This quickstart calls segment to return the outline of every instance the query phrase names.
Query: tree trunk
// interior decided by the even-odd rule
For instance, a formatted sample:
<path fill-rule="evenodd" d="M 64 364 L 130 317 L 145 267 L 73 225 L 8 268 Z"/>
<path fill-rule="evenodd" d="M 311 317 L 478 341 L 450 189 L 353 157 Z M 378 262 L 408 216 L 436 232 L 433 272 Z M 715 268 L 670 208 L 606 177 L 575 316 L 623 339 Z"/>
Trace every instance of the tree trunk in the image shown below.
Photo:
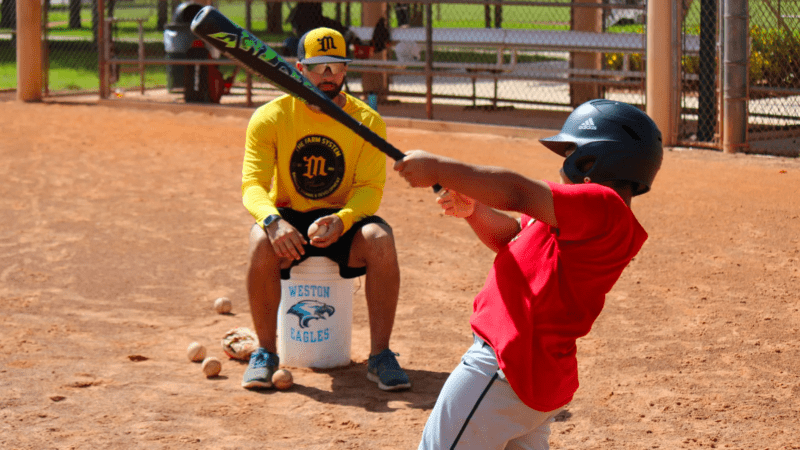
<path fill-rule="evenodd" d="M 69 0 L 69 23 L 68 27 L 71 29 L 81 29 L 81 0 Z"/>
<path fill-rule="evenodd" d="M 283 32 L 282 21 L 282 3 L 278 2 L 268 2 L 266 7 L 267 11 L 267 32 L 279 34 Z"/>
<path fill-rule="evenodd" d="M 419 4 L 411 4 L 409 12 L 409 22 L 410 26 L 415 27 L 420 27 L 424 26 L 423 5 Z"/>

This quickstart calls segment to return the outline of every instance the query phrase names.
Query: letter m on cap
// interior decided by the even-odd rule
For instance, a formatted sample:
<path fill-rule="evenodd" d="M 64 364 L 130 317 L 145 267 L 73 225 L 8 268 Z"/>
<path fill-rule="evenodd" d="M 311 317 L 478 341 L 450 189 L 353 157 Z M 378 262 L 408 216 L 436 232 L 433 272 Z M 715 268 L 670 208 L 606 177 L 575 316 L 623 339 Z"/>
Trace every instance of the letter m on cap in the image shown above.
<path fill-rule="evenodd" d="M 336 48 L 335 45 L 334 40 L 332 36 L 322 36 L 324 37 L 317 39 L 320 44 L 320 51 L 325 52 Z"/>

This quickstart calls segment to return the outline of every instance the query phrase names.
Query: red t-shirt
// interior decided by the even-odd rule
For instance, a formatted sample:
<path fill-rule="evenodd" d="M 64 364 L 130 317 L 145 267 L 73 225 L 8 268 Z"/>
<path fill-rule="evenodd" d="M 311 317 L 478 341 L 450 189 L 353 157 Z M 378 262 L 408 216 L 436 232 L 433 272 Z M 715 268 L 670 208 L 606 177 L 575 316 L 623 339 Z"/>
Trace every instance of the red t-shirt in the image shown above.
<path fill-rule="evenodd" d="M 552 190 L 558 230 L 523 214 L 521 233 L 499 251 L 483 288 L 474 301 L 474 310 L 470 322 L 473 331 L 494 349 L 501 369 L 510 385 L 523 402 L 531 408 L 545 412 L 559 408 L 571 401 L 578 386 L 576 339 L 586 335 L 603 308 L 605 296 L 611 289 L 629 262 L 638 252 L 647 238 L 647 234 L 623 200 L 612 189 L 596 184 L 567 185 L 548 183 Z"/>

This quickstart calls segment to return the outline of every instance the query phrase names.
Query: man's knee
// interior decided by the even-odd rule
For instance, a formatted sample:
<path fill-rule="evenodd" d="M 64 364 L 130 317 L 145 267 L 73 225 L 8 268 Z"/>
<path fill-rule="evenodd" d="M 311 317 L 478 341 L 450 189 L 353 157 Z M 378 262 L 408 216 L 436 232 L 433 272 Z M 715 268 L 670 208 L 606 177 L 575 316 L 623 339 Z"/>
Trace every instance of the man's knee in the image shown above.
<path fill-rule="evenodd" d="M 250 230 L 249 241 L 248 258 L 250 266 L 264 265 L 264 263 L 268 263 L 276 259 L 276 256 L 266 233 L 259 225 L 255 224 Z"/>
<path fill-rule="evenodd" d="M 370 223 L 361 228 L 361 235 L 362 235 L 367 248 L 371 253 L 376 252 L 385 253 L 386 251 L 394 253 L 394 239 L 391 228 L 388 225 L 380 223 Z"/>
<path fill-rule="evenodd" d="M 397 254 L 394 244 L 394 238 L 391 227 L 385 224 L 379 223 L 368 223 L 361 228 L 361 239 L 363 240 L 361 247 L 362 255 L 359 255 L 366 261 L 372 260 L 397 259 Z"/>

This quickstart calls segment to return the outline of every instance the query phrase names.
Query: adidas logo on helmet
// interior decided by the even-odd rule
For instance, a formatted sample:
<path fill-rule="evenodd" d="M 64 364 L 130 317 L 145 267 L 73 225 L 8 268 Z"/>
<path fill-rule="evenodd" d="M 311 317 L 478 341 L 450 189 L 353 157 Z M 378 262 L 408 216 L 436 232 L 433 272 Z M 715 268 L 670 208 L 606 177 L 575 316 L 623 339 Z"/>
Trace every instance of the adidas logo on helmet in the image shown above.
<path fill-rule="evenodd" d="M 597 130 L 597 127 L 594 122 L 592 118 L 589 118 L 581 124 L 578 128 L 580 130 Z"/>

